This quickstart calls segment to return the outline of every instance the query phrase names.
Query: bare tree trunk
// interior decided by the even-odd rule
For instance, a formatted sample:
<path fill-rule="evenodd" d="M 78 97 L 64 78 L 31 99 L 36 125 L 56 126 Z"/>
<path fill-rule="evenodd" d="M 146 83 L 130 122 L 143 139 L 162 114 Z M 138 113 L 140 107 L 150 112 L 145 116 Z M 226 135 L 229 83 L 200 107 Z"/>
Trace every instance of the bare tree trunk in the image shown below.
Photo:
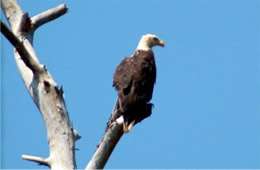
<path fill-rule="evenodd" d="M 50 154 L 48 158 L 44 158 L 26 155 L 21 156 L 25 159 L 36 162 L 42 165 L 46 165 L 52 169 L 76 169 L 75 154 L 75 141 L 80 138 L 76 130 L 73 130 L 63 96 L 63 90 L 56 83 L 44 65 L 41 65 L 32 46 L 34 32 L 38 27 L 61 16 L 67 12 L 67 7 L 63 4 L 57 7 L 44 12 L 34 17 L 30 18 L 27 13 L 24 13 L 21 9 L 16 0 L 1 0 L 1 6 L 8 21 L 11 27 L 11 31 L 1 20 L 1 31 L 12 44 L 15 48 L 15 59 L 21 75 L 28 91 L 32 97 L 40 112 L 44 120 L 47 131 L 48 141 L 49 142 Z"/>
<path fill-rule="evenodd" d="M 36 162 L 42 165 L 46 165 L 52 169 L 76 169 L 75 152 L 75 143 L 80 137 L 77 131 L 72 126 L 69 119 L 69 115 L 66 107 L 62 88 L 58 86 L 45 66 L 40 63 L 33 48 L 33 37 L 35 30 L 42 25 L 55 19 L 65 14 L 68 10 L 65 4 L 63 4 L 30 18 L 27 13 L 24 13 L 18 4 L 16 0 L 1 0 L 1 6 L 8 21 L 11 28 L 11 31 L 1 20 L 1 31 L 15 48 L 15 59 L 20 73 L 27 89 L 42 115 L 47 131 L 48 141 L 50 150 L 50 154 L 48 158 L 26 155 L 22 155 L 23 159 Z M 123 135 L 123 125 L 124 121 L 123 116 L 120 116 L 118 109 L 118 101 L 117 101 L 113 110 L 110 120 L 109 120 L 103 137 L 98 146 L 96 151 L 86 167 L 86 169 L 100 169 L 104 167 L 116 145 Z M 140 122 L 144 119 L 150 116 L 150 113 L 140 118 L 136 123 Z"/>

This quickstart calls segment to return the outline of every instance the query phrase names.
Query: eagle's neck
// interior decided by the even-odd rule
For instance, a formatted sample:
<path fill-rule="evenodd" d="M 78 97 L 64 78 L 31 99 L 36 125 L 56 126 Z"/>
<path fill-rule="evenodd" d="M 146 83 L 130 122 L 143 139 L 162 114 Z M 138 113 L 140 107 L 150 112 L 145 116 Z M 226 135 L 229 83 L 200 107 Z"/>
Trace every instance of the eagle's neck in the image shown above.
<path fill-rule="evenodd" d="M 137 50 L 141 50 L 148 51 L 152 49 L 148 44 L 146 41 L 141 40 L 138 45 L 136 49 Z"/>

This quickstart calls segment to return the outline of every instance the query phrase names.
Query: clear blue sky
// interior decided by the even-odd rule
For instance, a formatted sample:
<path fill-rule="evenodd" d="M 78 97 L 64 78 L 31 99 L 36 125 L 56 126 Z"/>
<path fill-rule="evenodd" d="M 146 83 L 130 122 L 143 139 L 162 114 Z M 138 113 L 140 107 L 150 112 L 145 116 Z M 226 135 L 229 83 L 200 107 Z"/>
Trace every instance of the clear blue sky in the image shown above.
<path fill-rule="evenodd" d="M 76 144 L 76 160 L 79 168 L 84 168 L 91 157 L 101 137 L 117 96 L 116 92 L 112 86 L 112 77 L 115 69 L 123 57 L 131 55 L 134 51 L 141 36 L 146 33 L 154 33 L 164 40 L 166 45 L 164 49 L 158 47 L 154 49 L 158 73 L 152 101 L 155 105 L 152 116 L 133 128 L 131 132 L 123 136 L 107 164 L 106 168 L 260 168 L 260 57 L 260 0 L 162 0 L 95 1 L 91 0 L 65 1 L 51 0 L 39 1 L 19 0 L 21 7 L 31 16 L 65 2 L 70 10 L 68 14 L 40 28 L 35 34 L 34 46 L 41 63 L 45 64 L 58 84 L 63 86 L 66 98 L 66 103 L 74 126 L 83 137 Z M 1 36 L 1 77 L 2 83 L 1 104 L 1 151 L 2 168 L 43 168 L 34 163 L 22 160 L 20 155 L 25 154 L 47 157 L 49 152 L 44 124 L 37 109 L 25 88 L 16 66 L 13 55 L 13 48 L 5 38 Z"/>

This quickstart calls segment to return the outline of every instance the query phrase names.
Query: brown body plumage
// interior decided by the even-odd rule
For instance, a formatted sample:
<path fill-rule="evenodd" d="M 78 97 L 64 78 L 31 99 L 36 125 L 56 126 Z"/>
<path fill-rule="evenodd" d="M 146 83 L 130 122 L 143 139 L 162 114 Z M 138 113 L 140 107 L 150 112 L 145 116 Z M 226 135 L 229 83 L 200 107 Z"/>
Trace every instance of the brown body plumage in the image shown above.
<path fill-rule="evenodd" d="M 153 105 L 148 103 L 152 97 L 154 85 L 156 78 L 156 68 L 154 56 L 153 52 L 151 48 L 145 49 L 137 49 L 131 57 L 127 57 L 123 59 L 116 69 L 114 76 L 113 82 L 113 86 L 115 87 L 118 92 L 118 101 L 120 114 L 124 116 L 124 131 L 128 132 L 139 118 L 140 120 L 143 114 L 151 114 L 151 106 Z M 163 42 L 156 37 L 155 41 L 159 43 L 151 46 L 158 45 L 164 46 Z"/>

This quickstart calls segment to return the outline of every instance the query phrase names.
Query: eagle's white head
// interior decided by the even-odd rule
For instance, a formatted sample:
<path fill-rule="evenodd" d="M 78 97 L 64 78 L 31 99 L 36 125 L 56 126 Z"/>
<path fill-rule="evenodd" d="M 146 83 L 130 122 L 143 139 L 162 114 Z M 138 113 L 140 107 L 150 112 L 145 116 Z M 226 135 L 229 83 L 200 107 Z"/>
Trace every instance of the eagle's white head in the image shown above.
<path fill-rule="evenodd" d="M 147 35 L 143 35 L 141 38 L 137 47 L 137 50 L 151 50 L 152 48 L 152 47 L 156 46 L 160 46 L 164 47 L 164 41 L 162 40 L 157 36 L 153 34 L 145 34 Z"/>

